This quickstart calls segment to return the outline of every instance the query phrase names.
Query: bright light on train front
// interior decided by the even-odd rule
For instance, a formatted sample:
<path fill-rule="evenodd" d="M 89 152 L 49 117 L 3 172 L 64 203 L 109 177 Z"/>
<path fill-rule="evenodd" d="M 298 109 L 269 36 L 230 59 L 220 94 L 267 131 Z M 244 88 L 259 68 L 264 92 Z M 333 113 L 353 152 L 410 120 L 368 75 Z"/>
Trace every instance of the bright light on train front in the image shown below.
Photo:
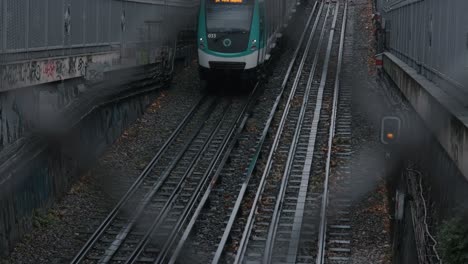
<path fill-rule="evenodd" d="M 253 39 L 255 40 L 252 40 L 251 49 L 253 51 L 257 49 L 257 40 Z"/>
<path fill-rule="evenodd" d="M 203 49 L 205 48 L 204 39 L 202 38 L 200 38 L 199 41 L 200 44 L 199 45 L 200 48 Z"/>

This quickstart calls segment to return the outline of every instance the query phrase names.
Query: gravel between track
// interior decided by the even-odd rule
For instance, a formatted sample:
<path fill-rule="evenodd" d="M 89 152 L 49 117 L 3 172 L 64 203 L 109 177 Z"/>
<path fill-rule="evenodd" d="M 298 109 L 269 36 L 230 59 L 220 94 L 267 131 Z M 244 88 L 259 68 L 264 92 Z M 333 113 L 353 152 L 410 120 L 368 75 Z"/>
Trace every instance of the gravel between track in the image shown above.
<path fill-rule="evenodd" d="M 345 48 L 350 55 L 344 57 L 344 74 L 342 82 L 351 82 L 353 103 L 352 108 L 353 117 L 352 136 L 352 148 L 353 152 L 351 169 L 354 179 L 359 178 L 360 185 L 353 186 L 354 204 L 351 217 L 352 233 L 352 263 L 391 263 L 391 245 L 389 203 L 384 170 L 384 149 L 379 141 L 380 119 L 386 110 L 382 107 L 385 103 L 378 89 L 383 89 L 377 85 L 373 57 L 375 53 L 373 46 L 373 38 L 371 17 L 372 13 L 372 0 L 351 0 L 350 5 L 350 15 L 347 30 L 347 40 L 348 44 Z"/>
<path fill-rule="evenodd" d="M 19 243 L 6 260 L 0 260 L 0 263 L 66 263 L 70 261 L 70 257 L 74 256 L 90 235 L 82 232 L 87 229 L 91 230 L 100 223 L 113 206 L 123 194 L 123 192 L 134 179 L 138 176 L 167 138 L 200 96 L 200 93 L 195 90 L 198 86 L 198 78 L 196 62 L 189 67 L 181 70 L 176 75 L 170 89 L 163 90 L 141 118 L 125 131 L 121 137 L 111 146 L 107 150 L 94 167 L 80 179 L 62 199 L 55 204 L 49 212 L 36 216 L 34 230 Z"/>

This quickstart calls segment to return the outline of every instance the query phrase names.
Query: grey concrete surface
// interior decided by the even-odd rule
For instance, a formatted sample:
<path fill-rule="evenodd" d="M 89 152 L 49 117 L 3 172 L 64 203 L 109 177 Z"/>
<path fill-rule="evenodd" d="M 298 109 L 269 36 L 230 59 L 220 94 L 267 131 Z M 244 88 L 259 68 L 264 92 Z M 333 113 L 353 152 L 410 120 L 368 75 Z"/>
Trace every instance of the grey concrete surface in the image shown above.
<path fill-rule="evenodd" d="M 457 101 L 455 96 L 449 94 L 442 89 L 419 74 L 412 68 L 395 56 L 387 52 L 384 55 L 384 70 L 398 87 L 408 100 L 416 111 L 425 122 L 426 125 L 436 137 L 445 150 L 466 178 L 468 180 L 468 109 L 464 107 Z"/>

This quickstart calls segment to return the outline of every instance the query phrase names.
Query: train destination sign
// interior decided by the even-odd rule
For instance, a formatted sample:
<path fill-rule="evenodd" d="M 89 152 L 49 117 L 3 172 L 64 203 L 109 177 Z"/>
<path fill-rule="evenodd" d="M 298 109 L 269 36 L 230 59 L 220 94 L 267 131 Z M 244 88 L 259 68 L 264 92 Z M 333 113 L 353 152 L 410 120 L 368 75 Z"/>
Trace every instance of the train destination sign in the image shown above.
<path fill-rule="evenodd" d="M 214 3 L 230 3 L 241 4 L 245 1 L 243 0 L 214 0 Z"/>

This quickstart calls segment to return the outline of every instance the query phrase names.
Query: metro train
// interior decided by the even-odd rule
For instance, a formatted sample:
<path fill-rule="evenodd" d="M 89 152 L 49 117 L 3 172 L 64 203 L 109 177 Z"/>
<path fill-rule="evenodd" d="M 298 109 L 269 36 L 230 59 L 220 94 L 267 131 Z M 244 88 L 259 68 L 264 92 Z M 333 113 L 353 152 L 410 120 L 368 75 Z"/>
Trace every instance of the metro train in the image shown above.
<path fill-rule="evenodd" d="M 270 59 L 272 51 L 276 46 L 277 42 L 296 9 L 299 0 L 201 0 L 198 21 L 198 52 L 199 70 L 202 86 L 206 86 L 213 79 L 220 76 L 234 76 L 244 80 L 256 80 L 259 68 Z"/>

